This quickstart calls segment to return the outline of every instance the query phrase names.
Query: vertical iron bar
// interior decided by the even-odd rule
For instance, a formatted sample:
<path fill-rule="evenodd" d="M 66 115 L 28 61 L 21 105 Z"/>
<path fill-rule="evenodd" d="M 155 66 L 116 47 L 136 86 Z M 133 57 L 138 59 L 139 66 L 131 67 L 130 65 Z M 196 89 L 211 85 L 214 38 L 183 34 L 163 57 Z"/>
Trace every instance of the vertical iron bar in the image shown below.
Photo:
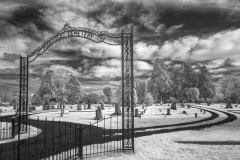
<path fill-rule="evenodd" d="M 80 144 L 81 148 L 79 150 L 81 149 L 80 155 L 80 159 L 83 160 L 83 129 L 81 125 L 80 130 L 80 134 L 79 138 L 82 140 L 80 142 L 81 146 Z"/>
<path fill-rule="evenodd" d="M 94 151 L 94 138 L 91 143 L 93 146 L 93 153 L 92 151 L 94 157 L 95 152 Z M 90 144 L 90 146 L 91 146 L 91 145 Z M 90 155 L 91 157 L 91 154 Z"/>
<path fill-rule="evenodd" d="M 97 156 L 98 154 L 98 122 L 99 122 L 97 118 Z"/>
<path fill-rule="evenodd" d="M 86 158 L 87 156 L 87 137 L 86 139 Z"/>
<path fill-rule="evenodd" d="M 112 141 L 111 140 L 112 134 L 111 130 L 112 128 L 111 124 L 112 126 L 112 117 L 110 117 L 110 137 L 109 135 L 110 141 L 110 150 L 111 152 L 111 147 Z"/>
<path fill-rule="evenodd" d="M 15 142 L 17 141 L 14 141 L 14 151 L 13 156 L 14 160 L 15 160 L 15 153 L 16 155 L 15 150 L 16 145 Z"/>
<path fill-rule="evenodd" d="M 54 141 L 55 137 L 54 132 L 55 131 L 54 128 L 54 119 L 53 117 L 52 124 L 53 124 L 52 127 L 53 130 L 52 131 L 53 138 L 52 139 L 52 144 L 53 142 L 52 147 L 52 160 L 54 160 L 55 151 L 54 148 Z"/>
<path fill-rule="evenodd" d="M 28 132 L 28 159 L 30 159 L 30 153 L 29 155 L 30 149 L 30 142 L 31 144 L 30 139 L 30 119 L 28 119 L 28 125 L 29 123 Z"/>
<path fill-rule="evenodd" d="M 124 64 L 125 66 L 124 57 L 124 50 L 123 35 L 123 29 L 122 31 L 121 40 L 122 56 L 122 136 L 123 134 L 122 139 L 122 143 L 123 151 L 124 153 L 124 105 L 125 107 L 124 100 L 125 102 L 124 95 L 124 86 L 125 88 L 124 83 L 124 77 L 125 79 L 124 74 Z"/>
<path fill-rule="evenodd" d="M 70 124 L 70 147 L 69 145 L 70 149 L 70 158 L 71 156 L 71 133 L 72 135 L 71 130 L 72 130 L 71 123 Z"/>
<path fill-rule="evenodd" d="M 92 126 L 90 121 L 90 144 L 91 144 L 92 140 L 91 139 L 92 135 L 91 137 L 91 126 Z M 90 146 L 90 156 L 91 154 L 91 149 L 92 149 L 91 145 Z"/>
<path fill-rule="evenodd" d="M 3 151 L 2 153 L 3 148 L 2 150 L 3 146 L 4 145 L 0 144 L 0 149 L 1 147 L 0 153 L 0 157 L 2 160 L 2 155 Z"/>
<path fill-rule="evenodd" d="M 69 147 L 68 149 L 69 145 L 68 147 L 69 143 L 68 139 L 69 137 L 69 130 L 66 131 L 67 134 L 65 135 L 67 142 L 65 142 L 66 154 L 67 156 L 64 158 L 68 158 L 69 156 Z"/>
<path fill-rule="evenodd" d="M 15 137 L 15 116 L 12 117 L 12 138 L 14 138 Z M 1 136 L 1 135 L 0 135 Z M 1 138 L 1 137 L 0 137 Z"/>
<path fill-rule="evenodd" d="M 38 158 L 38 153 L 39 147 L 38 149 L 39 145 L 38 147 L 39 141 L 38 136 L 39 138 L 39 132 L 38 134 L 39 130 L 39 117 L 38 115 L 37 124 L 38 122 L 37 127 L 37 156 Z"/>
<path fill-rule="evenodd" d="M 2 118 L 0 114 L 0 141 L 2 138 Z"/>
<path fill-rule="evenodd" d="M 27 61 L 26 60 L 27 73 L 26 77 L 27 75 L 27 79 L 25 79 L 26 85 L 26 113 L 25 117 L 26 123 L 26 133 L 27 131 L 28 125 L 27 121 L 28 123 L 27 118 L 28 120 L 28 73 L 29 69 L 28 62 L 29 64 L 29 59 L 30 58 L 26 57 Z"/>
<path fill-rule="evenodd" d="M 105 132 L 105 115 L 104 118 L 104 155 L 105 153 L 105 142 L 106 144 L 105 135 L 106 135 Z"/>
<path fill-rule="evenodd" d="M 47 137 L 46 139 L 47 133 L 46 135 L 47 129 L 47 122 L 46 124 L 47 120 L 47 116 L 45 119 L 45 132 L 44 136 L 45 134 L 44 139 L 44 160 L 46 157 L 46 145 Z"/>
<path fill-rule="evenodd" d="M 59 146 L 58 144 L 59 148 L 59 155 L 60 157 L 61 149 L 61 138 L 60 125 L 60 118 L 58 123 L 59 127 L 58 125 L 59 131 Z"/>
<path fill-rule="evenodd" d="M 66 120 L 65 122 L 65 139 L 64 150 L 66 149 L 66 143 L 67 139 L 66 138 L 67 138 L 66 133 Z M 64 157 L 66 157 L 66 152 L 64 152 Z"/>
<path fill-rule="evenodd" d="M 21 113 L 22 97 L 22 57 L 20 54 L 20 83 L 19 87 L 20 85 L 19 90 L 19 105 L 18 110 L 19 114 L 18 121 L 18 159 L 20 159 L 20 139 L 21 123 Z"/>
<path fill-rule="evenodd" d="M 131 114 L 131 118 L 132 122 L 131 120 L 132 126 L 131 125 L 132 129 L 131 127 L 132 132 L 131 130 L 132 136 L 131 134 L 132 138 L 132 149 L 134 153 L 134 104 L 135 106 L 134 99 L 134 88 L 133 90 L 134 86 L 134 75 L 133 71 L 134 73 L 133 66 L 133 28 L 132 26 L 131 33 L 131 85 L 132 101 L 131 112 L 130 116 Z"/>
<path fill-rule="evenodd" d="M 76 138 L 77 130 L 76 125 L 75 123 L 74 134 L 74 143 L 75 141 L 74 145 L 75 143 L 74 149 L 75 147 L 75 154 L 74 154 L 76 157 L 77 153 L 76 149 L 77 147 L 76 142 Z"/>

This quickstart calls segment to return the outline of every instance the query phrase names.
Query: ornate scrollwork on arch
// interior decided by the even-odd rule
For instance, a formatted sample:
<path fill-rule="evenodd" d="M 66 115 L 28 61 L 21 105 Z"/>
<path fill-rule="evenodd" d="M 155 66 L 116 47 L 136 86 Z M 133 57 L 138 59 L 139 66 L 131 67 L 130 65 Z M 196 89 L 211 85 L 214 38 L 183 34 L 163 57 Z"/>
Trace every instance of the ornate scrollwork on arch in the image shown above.
<path fill-rule="evenodd" d="M 62 29 L 54 34 L 50 37 L 39 47 L 35 49 L 32 53 L 28 55 L 28 58 L 30 58 L 29 62 L 31 62 L 35 60 L 38 56 L 43 54 L 47 49 L 55 43 L 65 38 L 70 37 L 81 37 L 95 42 L 98 43 L 102 42 L 111 45 L 120 45 L 122 44 L 109 42 L 105 39 L 107 38 L 112 39 L 121 38 L 121 33 L 111 33 L 107 31 L 98 31 L 91 29 L 83 27 L 72 27 L 68 24 L 70 23 L 66 23 Z"/>

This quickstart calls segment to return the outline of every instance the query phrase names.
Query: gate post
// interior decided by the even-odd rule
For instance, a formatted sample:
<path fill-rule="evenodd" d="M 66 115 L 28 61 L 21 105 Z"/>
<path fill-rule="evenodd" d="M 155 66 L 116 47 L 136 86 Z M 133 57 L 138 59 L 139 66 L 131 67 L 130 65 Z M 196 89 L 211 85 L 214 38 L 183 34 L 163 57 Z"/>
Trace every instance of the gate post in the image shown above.
<path fill-rule="evenodd" d="M 134 151 L 134 87 L 133 66 L 133 28 L 130 33 L 124 33 L 122 30 L 122 82 L 122 146 L 123 152 L 126 150 L 135 152 Z"/>

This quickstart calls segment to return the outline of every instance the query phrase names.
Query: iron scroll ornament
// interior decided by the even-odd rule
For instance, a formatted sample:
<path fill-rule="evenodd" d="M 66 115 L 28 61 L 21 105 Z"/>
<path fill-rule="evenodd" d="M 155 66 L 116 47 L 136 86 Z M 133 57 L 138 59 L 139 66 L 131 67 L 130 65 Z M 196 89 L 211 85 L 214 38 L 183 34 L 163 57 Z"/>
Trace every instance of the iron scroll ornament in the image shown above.
<path fill-rule="evenodd" d="M 120 43 L 116 43 L 108 42 L 106 38 L 110 38 L 114 39 L 118 38 L 122 38 L 121 33 L 111 33 L 107 31 L 97 31 L 89 28 L 83 27 L 72 27 L 68 24 L 70 23 L 66 23 L 63 28 L 63 29 L 57 32 L 50 37 L 39 47 L 35 49 L 32 53 L 28 55 L 29 61 L 29 63 L 34 61 L 38 56 L 43 54 L 47 49 L 55 43 L 65 38 L 72 37 L 80 37 L 91 40 L 92 41 L 97 43 L 101 43 L 101 42 L 105 43 L 109 45 L 121 45 Z"/>

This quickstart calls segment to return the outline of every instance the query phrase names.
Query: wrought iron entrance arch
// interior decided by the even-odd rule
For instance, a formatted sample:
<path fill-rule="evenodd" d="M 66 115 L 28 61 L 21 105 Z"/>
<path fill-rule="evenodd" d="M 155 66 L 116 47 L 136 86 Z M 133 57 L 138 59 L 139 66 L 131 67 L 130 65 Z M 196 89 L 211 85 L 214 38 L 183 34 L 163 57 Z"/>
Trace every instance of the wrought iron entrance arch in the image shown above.
<path fill-rule="evenodd" d="M 112 33 L 105 31 L 98 31 L 87 28 L 81 27 L 71 27 L 67 22 L 63 28 L 63 29 L 54 34 L 44 42 L 41 46 L 37 48 L 30 54 L 25 57 L 20 56 L 20 90 L 19 107 L 16 113 L 19 119 L 18 128 L 18 133 L 24 133 L 28 131 L 27 129 L 28 125 L 27 123 L 28 113 L 28 77 L 29 63 L 33 62 L 38 56 L 43 54 L 47 49 L 55 43 L 65 38 L 74 37 L 81 37 L 92 41 L 98 43 L 102 42 L 111 45 L 121 45 L 122 53 L 122 114 L 122 145 L 123 151 L 128 150 L 134 151 L 134 96 L 134 92 L 133 88 L 134 84 L 133 73 L 133 31 L 130 32 Z M 119 38 L 119 43 L 112 43 Z M 19 139 L 20 139 L 20 134 L 18 135 Z"/>

